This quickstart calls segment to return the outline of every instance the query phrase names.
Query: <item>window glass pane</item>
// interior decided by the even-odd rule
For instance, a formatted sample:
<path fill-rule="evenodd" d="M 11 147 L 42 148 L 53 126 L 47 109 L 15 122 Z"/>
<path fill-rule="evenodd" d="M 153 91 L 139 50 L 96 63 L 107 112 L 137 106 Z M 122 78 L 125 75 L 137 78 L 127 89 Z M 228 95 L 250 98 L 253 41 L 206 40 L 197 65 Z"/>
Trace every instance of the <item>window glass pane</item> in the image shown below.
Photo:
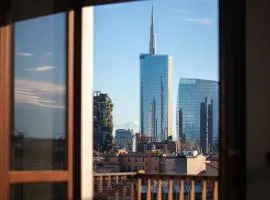
<path fill-rule="evenodd" d="M 14 32 L 14 95 L 13 130 L 11 134 L 11 170 L 19 170 L 66 169 L 66 77 L 66 13 L 59 14 L 27 20 L 15 23 Z"/>
<path fill-rule="evenodd" d="M 11 195 L 11 200 L 62 200 L 67 199 L 67 184 L 65 183 L 28 183 L 26 184 L 15 184 L 11 185 L 11 192 L 10 197 Z"/>

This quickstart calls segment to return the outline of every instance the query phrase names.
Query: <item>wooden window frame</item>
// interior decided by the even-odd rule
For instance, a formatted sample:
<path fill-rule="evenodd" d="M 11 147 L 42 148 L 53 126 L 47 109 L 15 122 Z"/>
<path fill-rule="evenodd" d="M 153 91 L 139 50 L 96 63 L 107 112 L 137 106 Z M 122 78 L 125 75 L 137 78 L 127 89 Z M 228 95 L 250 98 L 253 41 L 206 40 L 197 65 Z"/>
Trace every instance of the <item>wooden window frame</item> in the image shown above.
<path fill-rule="evenodd" d="M 8 199 L 9 195 L 8 193 L 9 187 L 8 183 L 9 181 L 8 171 L 9 169 L 9 154 L 5 152 L 8 148 L 7 144 L 9 141 L 7 135 L 9 135 L 10 123 L 10 111 L 9 107 L 10 101 L 10 89 L 9 91 L 10 83 L 10 76 L 11 56 L 11 23 L 10 16 L 6 13 L 2 13 L 0 17 L 1 24 L 0 31 L 0 97 L 1 95 L 0 102 L 0 133 L 0 180 L 1 184 L 0 191 L 0 199 Z"/>
<path fill-rule="evenodd" d="M 67 25 L 66 30 L 66 42 L 67 46 L 66 53 L 66 94 L 66 135 L 67 149 L 66 153 L 67 159 L 67 170 L 38 170 L 34 171 L 26 170 L 21 171 L 17 170 L 10 170 L 10 138 L 12 119 L 12 109 L 13 103 L 12 99 L 13 86 L 12 65 L 13 53 L 12 49 L 13 43 L 12 30 L 13 32 L 13 21 L 10 20 L 11 18 L 7 12 L 5 16 L 1 15 L 0 40 L 0 83 L 0 95 L 4 98 L 0 98 L 1 107 L 0 112 L 0 120 L 1 124 L 0 133 L 0 178 L 1 182 L 0 193 L 0 199 L 9 199 L 10 184 L 21 183 L 63 182 L 67 182 L 67 195 L 69 199 L 73 199 L 73 152 L 74 126 L 73 122 L 74 116 L 74 64 L 74 15 L 74 11 L 67 11 L 66 22 Z"/>
<path fill-rule="evenodd" d="M 81 1 L 73 0 L 69 1 L 63 0 L 56 1 L 50 0 L 56 5 L 53 11 L 46 6 L 49 0 L 25 0 L 16 2 L 18 14 L 13 16 L 13 22 L 19 20 L 42 16 L 59 12 L 68 12 L 69 19 L 68 26 L 68 30 L 69 34 L 68 39 L 68 70 L 67 74 L 68 80 L 68 107 L 71 108 L 69 112 L 67 131 L 68 131 L 68 171 L 63 171 L 13 172 L 9 170 L 9 156 L 6 152 L 9 142 L 8 134 L 9 134 L 10 123 L 9 119 L 10 113 L 10 77 L 11 71 L 10 67 L 12 63 L 11 55 L 12 37 L 12 21 L 8 14 L 10 6 L 7 0 L 1 3 L 0 27 L 0 106 L 0 164 L 0 181 L 1 185 L 0 190 L 0 199 L 8 199 L 9 195 L 9 183 L 18 182 L 55 181 L 66 180 L 71 184 L 68 184 L 68 197 L 72 197 L 80 199 L 81 195 L 81 132 L 81 82 L 73 79 L 80 80 L 82 77 L 81 73 L 82 37 L 82 7 L 112 3 L 131 2 L 127 0 L 103 0 Z M 220 138 L 219 142 L 220 150 L 220 199 L 245 199 L 245 184 L 246 180 L 245 176 L 246 172 L 245 164 L 246 148 L 246 129 L 245 108 L 246 104 L 245 91 L 245 0 L 219 0 L 219 53 L 220 63 L 219 67 L 220 75 Z M 59 178 L 53 174 L 58 173 Z"/>
<path fill-rule="evenodd" d="M 219 178 L 220 182 L 219 187 L 219 199 L 229 199 L 233 200 L 242 199 L 246 199 L 246 44 L 246 0 L 220 0 L 219 7 L 219 58 L 220 88 L 219 101 L 220 99 L 220 134 L 219 147 L 220 157 Z"/>

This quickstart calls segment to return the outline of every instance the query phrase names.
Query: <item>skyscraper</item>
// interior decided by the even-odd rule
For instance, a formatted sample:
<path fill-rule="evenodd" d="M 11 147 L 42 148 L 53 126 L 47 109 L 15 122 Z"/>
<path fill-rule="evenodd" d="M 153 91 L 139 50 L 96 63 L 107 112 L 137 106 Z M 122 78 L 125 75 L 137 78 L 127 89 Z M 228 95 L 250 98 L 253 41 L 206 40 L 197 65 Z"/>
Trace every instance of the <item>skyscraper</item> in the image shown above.
<path fill-rule="evenodd" d="M 209 100 L 206 96 L 204 102 L 201 102 L 200 105 L 200 146 L 202 150 L 203 153 L 206 154 L 212 152 L 213 142 L 213 100 L 211 99 L 209 103 Z"/>
<path fill-rule="evenodd" d="M 218 137 L 218 125 L 219 121 L 218 110 L 219 107 L 218 102 L 218 82 L 216 81 L 199 79 L 187 78 L 180 78 L 178 89 L 177 103 L 176 118 L 176 123 L 177 133 L 178 138 L 182 130 L 179 128 L 182 120 L 183 126 L 183 134 L 185 137 L 186 141 L 200 145 L 200 116 L 201 102 L 205 102 L 205 97 L 207 97 L 209 101 L 211 98 L 211 102 L 208 106 L 208 112 L 213 114 L 207 117 L 212 118 L 210 123 L 213 123 L 208 130 L 210 134 L 209 139 L 212 141 Z M 182 113 L 182 119 L 178 116 L 181 111 Z"/>
<path fill-rule="evenodd" d="M 149 48 L 149 54 L 140 54 L 140 121 L 140 126 L 142 134 L 152 137 L 154 141 L 163 141 L 167 140 L 168 136 L 172 136 L 172 112 L 171 103 L 172 99 L 171 95 L 172 85 L 172 57 L 168 55 L 160 55 L 156 54 L 156 39 L 154 29 L 154 20 L 153 5 L 152 7 Z"/>

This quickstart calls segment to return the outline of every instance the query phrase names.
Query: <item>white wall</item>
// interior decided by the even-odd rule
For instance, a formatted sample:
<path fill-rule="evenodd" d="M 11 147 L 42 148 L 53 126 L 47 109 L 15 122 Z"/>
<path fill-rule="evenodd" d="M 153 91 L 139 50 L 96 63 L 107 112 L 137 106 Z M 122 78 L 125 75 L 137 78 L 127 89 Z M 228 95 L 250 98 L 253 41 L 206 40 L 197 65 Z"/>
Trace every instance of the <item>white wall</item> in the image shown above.
<path fill-rule="evenodd" d="M 199 155 L 193 158 L 187 158 L 187 174 L 190 175 L 196 175 L 205 170 L 206 168 L 206 157 L 202 155 Z"/>
<path fill-rule="evenodd" d="M 93 16 L 93 7 L 85 7 L 82 11 L 82 72 L 81 79 L 82 87 L 82 100 L 81 123 L 81 177 L 81 198 L 86 200 L 93 199 L 93 145 L 93 139 L 92 118 L 93 108 L 92 104 L 93 100 L 92 93 L 93 75 L 93 53 L 94 49 L 93 40 Z M 78 79 L 74 81 L 79 81 Z"/>
<path fill-rule="evenodd" d="M 270 177 L 270 167 L 266 165 L 265 153 L 270 150 L 270 73 L 270 0 L 247 0 L 246 15 L 247 20 L 246 27 L 246 47 L 247 49 L 246 54 L 247 70 L 246 74 L 247 82 L 246 81 L 247 91 L 247 200 L 255 199 L 253 200 L 262 199 L 270 199 L 269 195 Z"/>

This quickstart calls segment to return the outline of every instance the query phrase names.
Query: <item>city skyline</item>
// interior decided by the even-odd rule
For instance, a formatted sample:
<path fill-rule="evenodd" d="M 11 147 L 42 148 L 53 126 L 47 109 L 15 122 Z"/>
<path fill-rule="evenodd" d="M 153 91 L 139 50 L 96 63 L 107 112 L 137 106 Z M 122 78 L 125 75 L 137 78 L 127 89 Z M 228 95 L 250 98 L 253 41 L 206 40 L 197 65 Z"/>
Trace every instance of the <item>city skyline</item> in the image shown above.
<path fill-rule="evenodd" d="M 149 15 L 151 11 L 152 2 L 134 2 L 130 3 L 122 3 L 114 5 L 98 6 L 94 8 L 95 51 L 94 54 L 94 89 L 107 93 L 111 96 L 114 106 L 113 117 L 114 115 L 114 128 L 131 128 L 138 132 L 140 113 L 139 100 L 140 96 L 139 91 L 139 65 L 138 56 L 140 53 L 147 52 L 149 47 L 149 27 L 150 22 Z M 184 77 L 199 78 L 213 80 L 218 80 L 218 59 L 217 2 L 212 0 L 186 1 L 161 1 L 154 1 L 155 15 L 155 22 L 157 38 L 156 50 L 158 54 L 167 54 L 172 55 L 174 62 L 172 98 L 173 112 L 172 116 L 173 132 L 175 138 L 176 133 L 176 122 L 175 115 L 177 96 L 177 85 L 180 77 Z M 109 79 L 112 84 L 107 84 Z M 126 16 L 125 19 L 121 16 Z"/>

